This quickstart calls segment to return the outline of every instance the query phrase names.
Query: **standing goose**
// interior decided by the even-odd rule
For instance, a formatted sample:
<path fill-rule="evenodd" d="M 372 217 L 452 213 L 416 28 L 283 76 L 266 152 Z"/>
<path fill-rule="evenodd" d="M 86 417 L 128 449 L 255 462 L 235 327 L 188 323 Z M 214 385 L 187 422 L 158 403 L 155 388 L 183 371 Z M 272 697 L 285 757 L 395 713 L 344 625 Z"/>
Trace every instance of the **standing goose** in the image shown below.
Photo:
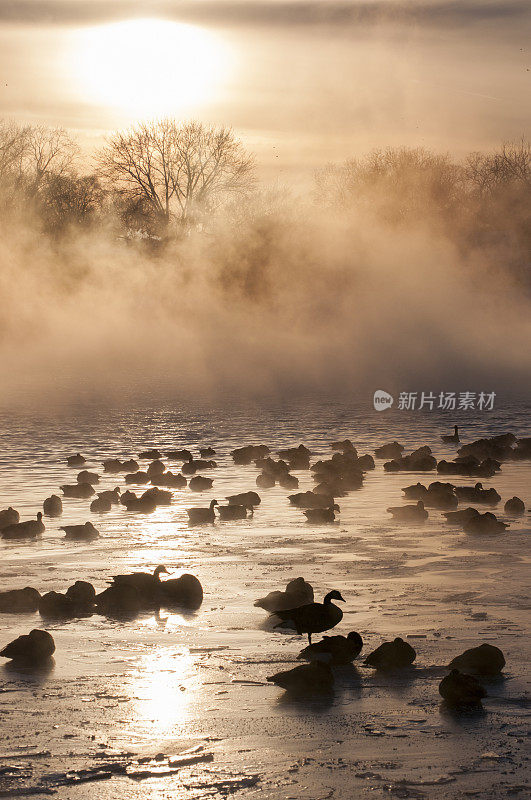
<path fill-rule="evenodd" d="M 215 516 L 214 507 L 219 504 L 217 500 L 212 500 L 208 508 L 190 508 L 186 510 L 189 518 L 189 524 L 213 523 L 215 520 Z"/>
<path fill-rule="evenodd" d="M 460 441 L 458 430 L 458 426 L 456 424 L 454 427 L 454 435 L 442 435 L 441 438 L 443 442 L 453 444 L 458 444 Z"/>
<path fill-rule="evenodd" d="M 311 645 L 311 636 L 315 633 L 320 633 L 335 627 L 341 620 L 343 616 L 342 610 L 331 602 L 335 600 L 345 602 L 339 591 L 333 590 L 325 596 L 323 603 L 312 603 L 286 610 L 279 610 L 274 613 L 282 620 L 274 627 L 294 627 L 299 635 L 307 634 L 309 643 Z"/>

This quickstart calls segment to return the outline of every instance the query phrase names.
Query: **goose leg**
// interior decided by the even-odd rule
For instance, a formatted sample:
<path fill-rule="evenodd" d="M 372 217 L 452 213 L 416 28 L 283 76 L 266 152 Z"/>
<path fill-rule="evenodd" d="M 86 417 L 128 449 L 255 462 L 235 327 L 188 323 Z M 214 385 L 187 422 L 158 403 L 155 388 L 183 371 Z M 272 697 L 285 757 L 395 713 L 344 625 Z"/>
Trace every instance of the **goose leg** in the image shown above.
<path fill-rule="evenodd" d="M 312 644 L 311 639 L 312 634 L 310 633 L 308 633 L 308 637 L 309 645 L 311 645 Z"/>

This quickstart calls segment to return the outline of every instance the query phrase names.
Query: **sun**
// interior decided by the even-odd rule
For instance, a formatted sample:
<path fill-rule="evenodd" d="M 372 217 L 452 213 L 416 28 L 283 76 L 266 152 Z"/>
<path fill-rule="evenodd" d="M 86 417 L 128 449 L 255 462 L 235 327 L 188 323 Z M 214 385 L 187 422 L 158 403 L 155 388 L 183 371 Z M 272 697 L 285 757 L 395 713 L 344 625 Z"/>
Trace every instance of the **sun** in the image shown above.
<path fill-rule="evenodd" d="M 215 100 L 220 87 L 228 72 L 231 59 L 229 49 L 219 36 L 200 27 L 152 18 L 125 21 L 76 30 L 72 56 L 75 81 L 85 98 L 92 102 L 126 112 L 135 116 L 164 115 L 193 108 Z"/>

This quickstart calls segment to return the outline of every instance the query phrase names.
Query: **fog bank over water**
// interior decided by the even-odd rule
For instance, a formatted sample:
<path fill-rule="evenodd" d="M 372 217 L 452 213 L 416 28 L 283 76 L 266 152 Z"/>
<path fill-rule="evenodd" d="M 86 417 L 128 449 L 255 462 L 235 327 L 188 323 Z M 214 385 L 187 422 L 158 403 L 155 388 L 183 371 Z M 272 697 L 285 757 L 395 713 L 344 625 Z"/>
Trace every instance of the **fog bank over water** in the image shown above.
<path fill-rule="evenodd" d="M 369 215 L 351 217 L 318 209 L 305 209 L 290 200 L 281 214 L 252 223 L 220 224 L 210 235 L 194 234 L 153 254 L 144 247 L 100 234 L 79 234 L 56 244 L 27 228 L 11 228 L 0 244 L 2 406 L 20 406 L 29 402 L 39 407 L 85 399 L 117 402 L 154 393 L 184 399 L 238 397 L 242 399 L 313 392 L 342 396 L 362 389 L 526 392 L 531 372 L 529 296 L 504 271 L 504 263 L 480 261 L 460 254 L 458 246 L 425 226 L 389 229 Z"/>

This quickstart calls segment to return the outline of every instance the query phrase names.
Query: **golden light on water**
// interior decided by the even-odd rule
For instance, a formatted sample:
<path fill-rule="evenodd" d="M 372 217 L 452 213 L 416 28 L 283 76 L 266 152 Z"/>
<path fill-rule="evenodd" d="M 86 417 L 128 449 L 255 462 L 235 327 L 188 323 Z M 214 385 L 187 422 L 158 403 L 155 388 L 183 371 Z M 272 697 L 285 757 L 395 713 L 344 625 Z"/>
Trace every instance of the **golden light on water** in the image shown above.
<path fill-rule="evenodd" d="M 188 110 L 215 100 L 221 86 L 229 73 L 231 62 L 230 49 L 218 35 L 200 27 L 152 18 L 131 20 L 75 30 L 72 55 L 73 78 L 82 93 L 92 102 L 139 116 L 163 115 Z"/>

